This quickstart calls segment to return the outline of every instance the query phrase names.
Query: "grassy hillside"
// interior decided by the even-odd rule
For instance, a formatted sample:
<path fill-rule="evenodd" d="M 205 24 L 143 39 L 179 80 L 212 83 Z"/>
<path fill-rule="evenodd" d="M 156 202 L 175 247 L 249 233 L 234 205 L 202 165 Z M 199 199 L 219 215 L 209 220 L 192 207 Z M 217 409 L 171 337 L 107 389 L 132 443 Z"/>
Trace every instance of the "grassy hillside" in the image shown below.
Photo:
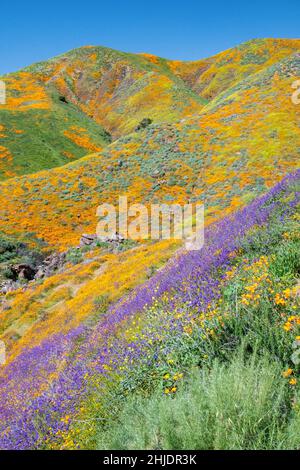
<path fill-rule="evenodd" d="M 209 101 L 215 98 L 221 93 L 258 72 L 269 67 L 294 53 L 299 52 L 300 44 L 300 39 L 291 40 L 289 39 L 273 39 L 258 39 L 246 42 L 234 48 L 222 52 L 210 58 L 202 60 L 190 62 L 170 61 L 169 65 L 173 72 L 179 76 L 200 96 Z"/>
<path fill-rule="evenodd" d="M 36 64 L 25 70 L 42 79 L 46 86 L 53 86 L 66 98 L 77 105 L 116 137 L 132 132 L 138 123 L 144 118 L 150 118 L 156 122 L 177 120 L 186 115 L 200 110 L 206 100 L 202 99 L 178 76 L 171 71 L 166 60 L 158 57 L 150 61 L 147 56 L 136 54 L 125 53 L 102 47 L 91 46 L 76 49 L 43 63 Z"/>
<path fill-rule="evenodd" d="M 99 151 L 110 142 L 110 137 L 101 127 L 74 105 L 61 102 L 57 90 L 46 92 L 35 76 L 22 72 L 5 77 L 7 89 L 7 104 L 0 106 L 0 180 L 6 179 L 19 174 L 33 173 L 39 170 L 60 166 L 83 156 L 92 151 Z"/>
<path fill-rule="evenodd" d="M 158 66 L 152 64 L 142 57 L 132 54 L 127 54 L 101 47 L 86 47 L 75 50 L 46 62 L 33 65 L 21 71 L 0 78 L 6 82 L 7 94 L 7 103 L 0 106 L 0 178 L 4 179 L 20 174 L 26 174 L 53 167 L 59 166 L 92 152 L 100 150 L 111 141 L 110 132 L 115 137 L 134 130 L 138 123 L 148 117 L 157 122 L 177 119 L 189 113 L 199 111 L 205 101 L 200 99 L 180 78 L 171 73 L 163 59 Z"/>

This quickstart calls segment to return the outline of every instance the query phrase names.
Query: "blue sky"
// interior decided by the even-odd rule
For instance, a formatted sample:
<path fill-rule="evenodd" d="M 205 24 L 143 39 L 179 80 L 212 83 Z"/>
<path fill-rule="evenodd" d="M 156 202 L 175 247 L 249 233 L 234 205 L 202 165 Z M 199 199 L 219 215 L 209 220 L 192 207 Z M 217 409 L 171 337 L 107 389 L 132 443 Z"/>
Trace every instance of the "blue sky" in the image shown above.
<path fill-rule="evenodd" d="M 129 52 L 147 52 L 173 59 L 191 60 L 206 57 L 253 38 L 272 37 L 299 38 L 300 26 L 300 0 L 230 0 L 226 1 L 216 0 L 160 0 L 118 0 L 94 1 L 86 0 L 82 2 L 58 0 L 40 2 L 30 1 L 12 1 L 1 2 L 0 11 L 0 74 L 16 70 L 37 61 L 46 59 L 83 45 L 102 45 Z"/>

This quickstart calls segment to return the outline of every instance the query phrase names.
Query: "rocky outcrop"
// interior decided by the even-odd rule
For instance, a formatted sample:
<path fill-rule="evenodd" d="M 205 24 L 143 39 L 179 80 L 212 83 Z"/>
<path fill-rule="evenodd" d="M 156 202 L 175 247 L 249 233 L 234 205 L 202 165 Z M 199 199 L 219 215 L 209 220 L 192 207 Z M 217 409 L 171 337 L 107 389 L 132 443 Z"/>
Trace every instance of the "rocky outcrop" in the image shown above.
<path fill-rule="evenodd" d="M 117 232 L 113 235 L 109 236 L 97 237 L 99 241 L 105 243 L 118 244 L 123 243 L 125 239 L 122 235 Z"/>
<path fill-rule="evenodd" d="M 36 273 L 34 277 L 36 279 L 41 279 L 39 278 L 47 277 L 51 275 L 56 271 L 62 268 L 65 262 L 66 258 L 66 252 L 62 252 L 64 253 L 54 253 L 49 256 L 44 260 L 42 264 L 38 266 Z"/>
<path fill-rule="evenodd" d="M 79 247 L 90 246 L 96 245 L 97 237 L 97 235 L 95 234 L 83 234 L 81 237 L 79 245 Z"/>
<path fill-rule="evenodd" d="M 14 265 L 10 267 L 10 269 L 13 275 L 14 279 L 15 280 L 19 279 L 20 280 L 24 280 L 28 281 L 33 279 L 35 275 L 36 271 L 37 270 L 30 265 L 28 264 L 17 264 L 19 265 Z"/>
<path fill-rule="evenodd" d="M 48 277 L 61 270 L 68 260 L 67 257 L 68 251 L 60 253 L 53 253 L 47 257 L 38 265 L 20 264 L 9 266 L 9 269 L 11 273 L 11 279 L 3 281 L 0 285 L 0 293 L 4 294 L 22 287 L 23 288 L 30 284 L 30 282 Z M 76 250 L 86 247 L 92 249 L 96 247 L 98 242 L 107 243 L 108 245 L 108 249 L 113 251 L 118 249 L 119 245 L 123 243 L 125 239 L 122 235 L 116 232 L 115 234 L 110 236 L 98 237 L 97 234 L 82 234 L 79 245 Z"/>
<path fill-rule="evenodd" d="M 79 247 L 90 246 L 88 247 L 93 247 L 97 246 L 97 241 L 101 242 L 102 243 L 113 243 L 111 244 L 119 243 L 123 243 L 125 239 L 122 235 L 117 232 L 115 234 L 108 236 L 97 236 L 97 234 L 83 234 L 81 237 Z"/>

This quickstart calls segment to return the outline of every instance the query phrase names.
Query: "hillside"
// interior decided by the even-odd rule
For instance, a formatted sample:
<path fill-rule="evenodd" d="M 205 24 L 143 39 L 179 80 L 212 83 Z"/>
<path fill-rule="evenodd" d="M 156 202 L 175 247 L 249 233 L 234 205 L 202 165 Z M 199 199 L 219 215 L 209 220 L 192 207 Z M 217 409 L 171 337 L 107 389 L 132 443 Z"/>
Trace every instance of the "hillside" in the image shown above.
<path fill-rule="evenodd" d="M 92 152 L 99 151 L 113 140 L 132 132 L 143 119 L 151 119 L 154 123 L 175 122 L 187 116 L 200 114 L 204 105 L 240 82 L 275 64 L 299 50 L 299 40 L 266 40 L 251 41 L 207 59 L 193 62 L 171 61 L 147 54 L 129 54 L 102 47 L 83 47 L 0 78 L 6 82 L 7 92 L 7 104 L 0 106 L 0 155 L 1 159 L 0 178 L 5 179 L 16 175 L 33 173 L 39 170 L 60 166 Z"/>
<path fill-rule="evenodd" d="M 36 171 L 61 165 L 94 151 L 99 151 L 110 142 L 111 138 L 133 131 L 140 121 L 150 116 L 156 122 L 178 119 L 186 114 L 199 111 L 205 101 L 200 99 L 180 78 L 171 73 L 162 58 L 158 66 L 138 55 L 122 53 L 101 47 L 84 47 L 45 62 L 36 64 L 21 71 L 0 78 L 5 81 L 7 90 L 7 104 L 0 107 L 0 116 L 1 130 L 0 141 L 2 180 L 15 175 L 32 173 Z"/>
<path fill-rule="evenodd" d="M 214 99 L 202 110 L 201 114 L 172 123 L 154 124 L 143 130 L 121 138 L 101 151 L 59 168 L 9 180 L 0 184 L 1 217 L 0 222 L 0 231 L 14 237 L 33 240 L 32 234 L 48 246 L 61 250 L 77 245 L 82 233 L 94 233 L 97 224 L 96 209 L 101 202 L 116 202 L 119 194 L 127 194 L 130 202 L 166 202 L 205 201 L 208 223 L 246 203 L 257 194 L 264 191 L 298 165 L 300 144 L 299 123 L 300 108 L 292 103 L 291 94 L 294 77 L 300 75 L 300 63 L 297 53 L 243 80 Z"/>
<path fill-rule="evenodd" d="M 7 92 L 7 105 L 0 105 L 0 180 L 6 179 L 21 174 L 33 173 L 36 171 L 62 165 L 81 157 L 92 151 L 99 151 L 111 141 L 109 134 L 79 109 L 70 103 L 67 105 L 60 101 L 60 94 L 55 90 L 46 90 L 37 77 L 25 72 L 20 72 L 1 78 L 6 82 Z"/>
<path fill-rule="evenodd" d="M 298 390 L 299 366 L 293 363 L 293 344 L 299 340 L 299 209 L 300 107 L 291 102 L 292 85 L 300 74 L 300 40 L 265 39 L 250 41 L 210 58 L 191 62 L 172 61 L 147 54 L 130 54 L 96 46 L 83 47 L 1 78 L 7 82 L 8 102 L 0 108 L 0 337 L 6 348 L 6 364 L 0 368 L 0 449 L 50 449 L 145 448 L 149 449 L 224 448 L 296 448 L 300 428 L 297 404 L 300 399 Z M 82 234 L 95 234 L 98 221 L 96 210 L 101 203 L 118 204 L 119 195 L 128 195 L 128 203 L 205 203 L 205 245 L 201 251 L 186 252 L 178 240 L 105 242 L 98 240 L 93 246 L 79 246 Z M 192 416 L 184 404 L 186 395 L 193 404 Z M 225 431 L 218 417 L 224 415 L 229 424 Z M 209 424 L 201 428 L 197 409 Z M 208 400 L 214 389 L 214 407 Z M 258 402 L 253 399 L 257 390 L 261 391 Z"/>
<path fill-rule="evenodd" d="M 299 52 L 299 39 L 292 40 L 288 39 L 258 39 L 243 43 L 236 47 L 222 52 L 210 58 L 192 62 L 169 61 L 169 65 L 173 72 L 181 78 L 192 89 L 200 96 L 209 101 L 215 98 L 221 93 L 238 84 L 238 83 L 284 59 L 294 53 Z"/>
<path fill-rule="evenodd" d="M 296 295 L 296 281 L 299 274 L 299 172 L 286 178 L 262 198 L 255 199 L 249 206 L 207 229 L 205 248 L 201 251 L 178 254 L 165 268 L 160 270 L 150 279 L 117 302 L 106 296 L 95 275 L 99 263 L 90 262 L 60 276 L 60 290 L 55 276 L 25 293 L 15 292 L 7 300 L 5 317 L 26 316 L 26 322 L 34 320 L 34 311 L 40 314 L 40 324 L 33 324 L 33 333 L 16 356 L 12 355 L 1 375 L 1 400 L 4 419 L 1 430 L 1 448 L 29 448 L 132 448 L 157 448 L 157 419 L 163 420 L 165 415 L 152 411 L 150 399 L 161 400 L 167 414 L 172 408 L 172 400 L 168 395 L 175 396 L 197 367 L 209 367 L 216 357 L 223 362 L 234 357 L 241 344 L 246 351 L 239 374 L 246 373 L 247 358 L 257 347 L 259 361 L 268 362 L 272 387 L 269 401 L 263 390 L 270 386 L 260 381 L 262 405 L 253 404 L 251 420 L 247 422 L 244 397 L 240 397 L 241 411 L 233 404 L 237 421 L 242 419 L 246 428 L 238 437 L 248 439 L 247 429 L 257 425 L 265 449 L 271 446 L 267 430 L 276 416 L 266 411 L 262 422 L 259 405 L 267 411 L 273 402 L 271 397 L 280 390 L 280 407 L 285 406 L 295 426 L 298 421 L 297 410 L 291 406 L 291 394 L 298 400 L 297 390 L 289 375 L 297 381 L 299 368 L 291 369 L 292 342 L 299 329 L 299 299 Z M 184 432 L 180 426 L 175 432 L 181 448 L 189 448 L 189 437 L 201 440 L 191 448 L 206 448 L 198 433 Z M 161 443 L 162 448 L 177 448 L 165 425 Z M 123 257 L 119 270 L 120 284 L 131 277 Z M 62 300 L 66 306 L 58 317 L 50 308 Z M 227 445 L 240 449 L 243 444 L 220 442 L 207 444 L 221 448 Z M 148 410 L 144 433 L 139 430 L 143 420 L 141 406 Z M 135 400 L 139 415 L 138 424 L 130 406 L 130 399 Z M 297 434 L 287 432 L 288 446 L 295 446 Z M 111 264 L 103 278 L 110 278 L 119 271 Z M 86 280 L 86 286 L 74 294 L 74 278 L 79 283 Z M 251 387 L 255 388 L 258 378 L 254 370 L 250 377 Z M 288 418 L 280 416 L 282 431 L 288 427 Z M 139 261 L 152 262 L 145 251 Z M 256 446 L 255 433 L 246 446 Z M 92 305 L 89 321 L 83 321 L 87 311 Z M 184 425 L 189 426 L 189 414 L 184 413 Z M 268 354 L 275 354 L 277 361 L 270 362 Z M 134 257 L 132 267 L 139 268 L 138 259 Z M 211 414 L 211 418 L 217 427 L 217 415 Z M 280 377 L 288 367 L 292 372 Z M 155 427 L 151 433 L 149 418 Z M 237 383 L 236 394 L 241 388 L 241 383 Z M 199 399 L 195 394 L 190 401 Z"/>

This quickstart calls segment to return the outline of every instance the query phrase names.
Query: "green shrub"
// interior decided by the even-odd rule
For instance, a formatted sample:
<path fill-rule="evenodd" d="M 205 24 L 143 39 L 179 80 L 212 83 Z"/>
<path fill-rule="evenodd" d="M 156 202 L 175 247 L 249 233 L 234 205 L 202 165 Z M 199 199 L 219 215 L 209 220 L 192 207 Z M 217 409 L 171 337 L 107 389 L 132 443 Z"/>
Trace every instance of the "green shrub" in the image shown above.
<path fill-rule="evenodd" d="M 67 262 L 71 262 L 73 264 L 77 264 L 84 260 L 83 259 L 83 258 L 81 250 L 77 248 L 71 248 L 66 255 L 66 260 Z"/>
<path fill-rule="evenodd" d="M 225 364 L 215 360 L 211 369 L 207 368 L 194 370 L 184 389 L 174 396 L 163 396 L 158 393 L 147 399 L 138 396 L 128 400 L 117 422 L 104 432 L 98 436 L 98 448 L 111 449 L 264 449 L 279 448 L 284 441 L 289 444 L 286 429 L 292 429 L 295 436 L 300 424 L 299 419 L 290 424 L 287 423 L 287 411 L 286 407 L 288 388 L 280 378 L 281 365 L 271 360 L 267 354 L 261 359 L 255 352 L 249 360 L 245 359 L 244 348 L 240 349 L 230 363 Z M 291 438 L 292 446 L 296 437 Z"/>

